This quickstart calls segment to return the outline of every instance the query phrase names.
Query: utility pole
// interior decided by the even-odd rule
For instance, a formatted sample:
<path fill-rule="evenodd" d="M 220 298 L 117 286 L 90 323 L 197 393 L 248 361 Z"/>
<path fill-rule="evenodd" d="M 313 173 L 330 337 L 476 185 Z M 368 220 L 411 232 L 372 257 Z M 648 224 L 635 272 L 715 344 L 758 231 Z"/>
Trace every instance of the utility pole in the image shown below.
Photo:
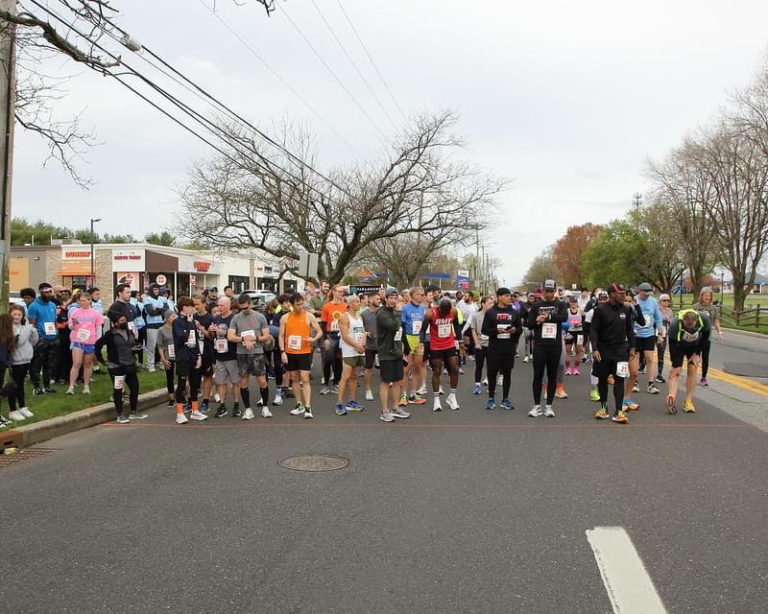
<path fill-rule="evenodd" d="M 0 59 L 5 73 L 0 79 L 0 103 L 2 110 L 0 117 L 3 138 L 0 147 L 0 160 L 2 160 L 2 184 L 0 196 L 2 209 L 0 213 L 0 312 L 6 313 L 9 303 L 9 268 L 11 233 L 12 164 L 14 138 L 16 73 L 15 60 L 15 39 L 16 25 L 7 23 L 0 33 Z M 16 13 L 16 0 L 0 0 L 0 8 L 10 13 Z"/>

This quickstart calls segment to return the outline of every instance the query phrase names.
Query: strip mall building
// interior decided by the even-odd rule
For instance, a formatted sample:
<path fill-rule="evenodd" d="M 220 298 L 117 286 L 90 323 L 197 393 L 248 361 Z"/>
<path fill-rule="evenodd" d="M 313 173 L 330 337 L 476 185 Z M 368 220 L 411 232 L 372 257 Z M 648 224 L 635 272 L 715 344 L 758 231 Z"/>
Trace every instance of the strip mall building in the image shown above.
<path fill-rule="evenodd" d="M 43 246 L 12 246 L 10 261 L 10 292 L 16 292 L 25 287 L 37 288 L 44 281 L 70 288 L 98 286 L 105 296 L 113 297 L 115 285 L 126 282 L 135 290 L 142 291 L 154 282 L 169 287 L 175 296 L 190 295 L 214 286 L 221 292 L 228 284 L 237 293 L 247 289 L 265 289 L 274 292 L 301 289 L 304 284 L 288 272 L 280 281 L 280 262 L 264 253 L 245 254 L 198 251 L 140 243 L 130 244 L 95 244 L 92 263 L 90 245 L 70 244 Z M 90 273 L 93 265 L 93 279 Z"/>

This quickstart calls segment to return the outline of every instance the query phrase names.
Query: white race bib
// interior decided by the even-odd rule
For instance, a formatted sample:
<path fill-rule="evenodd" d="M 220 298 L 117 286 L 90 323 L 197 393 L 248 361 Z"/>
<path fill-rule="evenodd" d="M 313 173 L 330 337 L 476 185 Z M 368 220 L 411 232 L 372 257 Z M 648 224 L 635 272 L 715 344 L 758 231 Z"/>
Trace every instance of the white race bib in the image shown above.
<path fill-rule="evenodd" d="M 438 338 L 446 338 L 450 337 L 451 329 L 451 323 L 442 323 L 437 325 Z"/>
<path fill-rule="evenodd" d="M 339 332 L 339 325 L 338 320 L 333 319 L 330 323 L 330 331 L 333 332 Z"/>
<path fill-rule="evenodd" d="M 219 353 L 226 353 L 228 350 L 228 344 L 227 339 L 223 337 L 218 337 L 214 342 L 214 349 Z"/>
<path fill-rule="evenodd" d="M 167 350 L 169 360 L 170 359 L 175 359 L 175 345 L 173 344 L 169 344 Z"/>
<path fill-rule="evenodd" d="M 542 332 L 541 337 L 544 339 L 556 339 L 557 333 L 557 324 L 553 323 L 542 323 Z"/>
<path fill-rule="evenodd" d="M 506 324 L 497 324 L 497 339 L 511 339 L 511 333 L 505 329 L 509 326 Z"/>
<path fill-rule="evenodd" d="M 187 346 L 191 348 L 195 346 L 197 340 L 195 335 L 195 331 L 194 330 L 190 330 L 188 335 L 188 339 L 186 343 Z"/>
<path fill-rule="evenodd" d="M 647 327 L 651 326 L 651 322 L 652 323 L 650 318 L 648 315 L 644 314 L 643 317 L 643 327 Z"/>
<path fill-rule="evenodd" d="M 300 350 L 302 345 L 302 337 L 299 335 L 288 335 L 288 348 L 292 350 Z"/>
<path fill-rule="evenodd" d="M 126 324 L 128 324 L 128 330 L 134 333 L 136 332 L 136 327 L 133 321 L 130 321 Z"/>
<path fill-rule="evenodd" d="M 412 330 L 414 335 L 416 335 L 420 334 L 422 328 L 422 324 L 423 324 L 422 320 L 414 320 L 416 321 L 412 321 Z"/>
<path fill-rule="evenodd" d="M 198 340 L 198 349 L 200 354 L 203 354 L 204 352 L 204 342 L 201 338 L 201 340 Z"/>
<path fill-rule="evenodd" d="M 681 337 L 682 341 L 689 343 L 693 343 L 699 341 L 699 332 L 691 333 L 683 330 Z"/>
<path fill-rule="evenodd" d="M 399 328 L 396 332 L 394 338 L 395 341 L 401 341 L 402 337 L 402 328 Z"/>
<path fill-rule="evenodd" d="M 117 390 L 123 390 L 124 387 L 125 377 L 126 376 L 120 375 L 116 376 L 115 375 L 114 384 L 114 389 Z"/>
<path fill-rule="evenodd" d="M 489 337 L 487 335 L 483 334 L 482 333 L 479 337 L 480 339 L 481 345 L 487 345 L 489 341 Z"/>
<path fill-rule="evenodd" d="M 47 335 L 54 335 L 56 334 L 56 330 L 55 325 L 53 322 L 45 322 L 44 325 L 44 333 Z"/>
<path fill-rule="evenodd" d="M 357 343 L 361 343 L 364 341 L 365 337 L 365 333 L 359 332 L 355 332 L 354 335 L 355 340 Z"/>
<path fill-rule="evenodd" d="M 616 368 L 616 376 L 619 377 L 625 378 L 629 376 L 629 363 L 624 361 L 617 363 Z"/>
<path fill-rule="evenodd" d="M 255 335 L 254 330 L 250 329 L 242 332 L 240 336 L 244 341 L 250 338 L 255 340 Z"/>
<path fill-rule="evenodd" d="M 77 341 L 81 343 L 85 343 L 89 341 L 90 337 L 90 332 L 86 329 L 79 329 L 76 336 Z"/>

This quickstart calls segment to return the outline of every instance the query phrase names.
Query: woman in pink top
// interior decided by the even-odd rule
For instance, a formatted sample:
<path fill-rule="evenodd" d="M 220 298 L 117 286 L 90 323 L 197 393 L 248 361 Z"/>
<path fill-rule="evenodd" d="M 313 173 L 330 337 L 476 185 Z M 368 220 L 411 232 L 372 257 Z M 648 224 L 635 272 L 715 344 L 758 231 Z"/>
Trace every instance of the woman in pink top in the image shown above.
<path fill-rule="evenodd" d="M 66 394 L 74 396 L 74 388 L 81 366 L 83 367 L 83 377 L 84 381 L 83 394 L 90 394 L 89 386 L 92 373 L 95 344 L 99 336 L 104 320 L 104 316 L 91 307 L 91 295 L 83 291 L 78 298 L 78 307 L 69 314 L 70 341 L 70 347 L 72 354 L 72 368 L 70 372 L 70 384 Z"/>

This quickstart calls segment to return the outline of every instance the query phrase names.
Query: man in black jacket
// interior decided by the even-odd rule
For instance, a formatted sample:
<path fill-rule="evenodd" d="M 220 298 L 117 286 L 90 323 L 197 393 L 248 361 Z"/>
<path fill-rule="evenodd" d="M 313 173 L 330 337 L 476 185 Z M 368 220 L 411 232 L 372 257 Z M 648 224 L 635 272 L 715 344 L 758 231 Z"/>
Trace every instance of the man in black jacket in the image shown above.
<path fill-rule="evenodd" d="M 520 312 L 511 305 L 512 297 L 509 289 L 502 287 L 497 290 L 497 304 L 487 311 L 483 321 L 482 334 L 488 336 L 489 340 L 487 355 L 488 390 L 489 396 L 485 409 L 492 410 L 495 406 L 495 391 L 498 373 L 501 372 L 503 380 L 502 388 L 503 392 L 501 406 L 505 409 L 510 410 L 515 409 L 509 397 L 511 382 L 511 371 L 514 366 L 514 361 L 519 334 L 522 329 Z"/>
<path fill-rule="evenodd" d="M 607 419 L 609 415 L 607 409 L 608 379 L 612 374 L 614 378 L 614 396 L 616 407 L 612 420 L 622 424 L 628 422 L 623 406 L 624 388 L 624 380 L 629 374 L 629 359 L 635 353 L 634 344 L 633 310 L 624 304 L 626 293 L 624 286 L 614 282 L 609 288 L 609 301 L 596 306 L 591 325 L 590 335 L 596 372 L 598 379 L 598 390 L 600 397 L 600 407 L 595 414 L 596 419 Z"/>
<path fill-rule="evenodd" d="M 563 343 L 562 338 L 562 323 L 567 320 L 567 309 L 565 303 L 555 298 L 556 284 L 554 280 L 546 280 L 544 284 L 542 301 L 534 303 L 529 312 L 527 326 L 533 330 L 534 336 L 533 365 L 534 371 L 533 387 L 534 405 L 528 414 L 529 418 L 544 415 L 549 418 L 555 416 L 552 406 L 557 382 L 557 371 L 560 361 Z M 541 410 L 542 383 L 545 369 L 547 373 L 547 395 L 545 401 L 545 412 Z"/>

